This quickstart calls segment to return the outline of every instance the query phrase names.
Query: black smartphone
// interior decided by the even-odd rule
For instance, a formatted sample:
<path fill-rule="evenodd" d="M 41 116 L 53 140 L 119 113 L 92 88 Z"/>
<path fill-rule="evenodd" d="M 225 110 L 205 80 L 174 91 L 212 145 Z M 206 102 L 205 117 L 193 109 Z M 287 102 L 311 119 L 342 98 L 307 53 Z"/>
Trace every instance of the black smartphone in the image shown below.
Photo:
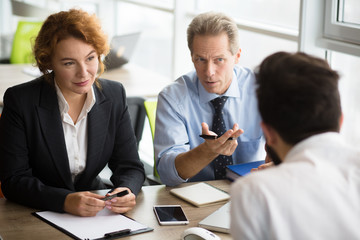
<path fill-rule="evenodd" d="M 155 205 L 154 207 L 154 211 L 158 221 L 160 225 L 175 225 L 188 224 L 189 222 L 183 210 L 180 205 Z"/>

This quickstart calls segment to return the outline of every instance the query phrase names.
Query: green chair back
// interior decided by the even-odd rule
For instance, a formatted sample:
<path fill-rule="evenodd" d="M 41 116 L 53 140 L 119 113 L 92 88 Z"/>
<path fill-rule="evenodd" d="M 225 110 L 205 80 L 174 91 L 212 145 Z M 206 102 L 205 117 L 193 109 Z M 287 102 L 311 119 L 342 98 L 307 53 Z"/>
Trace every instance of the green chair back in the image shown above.
<path fill-rule="evenodd" d="M 146 100 L 144 103 L 145 108 L 146 112 L 148 118 L 151 131 L 152 135 L 153 140 L 154 139 L 155 127 L 156 114 L 157 102 L 156 100 Z M 156 156 L 154 156 L 154 171 L 153 173 L 155 177 L 159 177 L 159 175 L 156 169 Z"/>
<path fill-rule="evenodd" d="M 35 61 L 32 50 L 32 43 L 34 43 L 36 37 L 42 25 L 42 22 L 38 22 L 18 21 L 17 29 L 14 36 L 11 54 L 10 57 L 10 63 L 13 64 L 34 63 Z"/>

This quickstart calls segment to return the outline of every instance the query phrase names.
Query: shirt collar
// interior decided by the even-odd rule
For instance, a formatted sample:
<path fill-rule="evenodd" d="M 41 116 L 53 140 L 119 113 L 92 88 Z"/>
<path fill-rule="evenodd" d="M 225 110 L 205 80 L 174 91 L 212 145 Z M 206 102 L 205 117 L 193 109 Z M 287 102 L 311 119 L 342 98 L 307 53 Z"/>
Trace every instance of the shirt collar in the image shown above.
<path fill-rule="evenodd" d="M 59 105 L 59 109 L 60 113 L 62 116 L 63 118 L 63 114 L 67 113 L 69 110 L 69 106 L 60 89 L 56 82 L 57 81 L 54 81 Z M 84 108 L 86 109 L 86 112 L 89 112 L 92 108 L 94 105 L 96 101 L 96 99 L 93 87 L 92 85 L 91 89 L 92 90 L 88 92 L 87 97 L 84 104 Z"/>
<path fill-rule="evenodd" d="M 205 103 L 209 102 L 214 99 L 220 96 L 219 94 L 211 93 L 207 92 L 201 83 L 196 74 L 195 73 L 195 77 L 197 78 L 197 83 L 199 91 L 199 95 L 200 103 Z M 230 97 L 239 98 L 240 96 L 240 92 L 237 81 L 237 77 L 235 71 L 233 71 L 233 75 L 231 83 L 229 87 L 226 92 L 222 95 L 221 96 L 226 96 Z"/>
<path fill-rule="evenodd" d="M 289 151 L 286 155 L 284 159 L 284 162 L 286 162 L 298 160 L 302 160 L 304 158 L 296 158 L 295 156 L 300 153 L 306 154 L 306 155 L 310 153 L 311 155 L 311 151 L 319 151 L 319 149 L 325 149 L 330 148 L 331 150 L 331 146 L 333 146 L 346 145 L 346 144 L 343 137 L 337 132 L 326 132 L 322 133 L 316 134 L 305 139 L 294 145 Z"/>
<path fill-rule="evenodd" d="M 92 90 L 88 92 L 86 101 L 85 102 L 86 111 L 89 112 L 90 112 L 90 111 L 94 105 L 96 101 L 96 99 L 94 91 L 94 87 L 92 85 L 91 89 Z"/>

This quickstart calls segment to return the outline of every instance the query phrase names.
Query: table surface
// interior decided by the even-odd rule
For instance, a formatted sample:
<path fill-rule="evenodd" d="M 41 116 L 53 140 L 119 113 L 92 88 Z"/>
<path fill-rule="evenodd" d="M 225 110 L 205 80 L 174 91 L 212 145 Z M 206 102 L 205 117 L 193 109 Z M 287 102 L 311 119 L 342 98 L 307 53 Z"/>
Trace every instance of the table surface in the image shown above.
<path fill-rule="evenodd" d="M 124 85 L 128 97 L 129 96 L 156 97 L 159 92 L 166 86 L 171 83 L 171 79 L 160 74 L 151 71 L 133 64 L 126 64 L 120 68 L 113 69 L 106 72 L 99 77 L 103 78 L 118 81 Z M 2 103 L 4 94 L 7 88 L 22 83 L 35 79 L 37 77 L 24 73 L 24 69 L 30 70 L 32 65 L 22 64 L 0 64 L 0 103 Z"/>
<path fill-rule="evenodd" d="M 196 207 L 176 197 L 168 192 L 173 188 L 162 185 L 157 185 L 153 186 L 144 186 L 136 199 L 137 203 L 136 207 L 125 215 L 149 227 L 154 229 L 153 231 L 139 234 L 120 239 L 141 240 L 139 239 L 150 240 L 176 240 L 180 239 L 181 233 L 186 229 L 190 227 L 196 227 L 200 221 L 222 206 L 225 202 L 212 204 L 207 206 Z M 53 227 L 39 219 L 31 214 L 37 210 L 30 208 L 5 200 L 3 197 L 0 201 L 0 234 L 4 240 L 13 239 L 27 239 L 46 240 L 50 239 L 54 240 L 61 239 L 71 239 L 70 237 Z M 162 205 L 172 204 L 180 204 L 189 220 L 189 225 L 167 226 L 160 226 L 157 221 L 153 209 L 153 205 Z M 206 182 L 229 193 L 231 183 L 227 180 L 206 181 Z M 229 234 L 215 232 L 222 240 L 232 239 Z M 179 186 L 180 187 L 195 183 L 186 183 Z"/>

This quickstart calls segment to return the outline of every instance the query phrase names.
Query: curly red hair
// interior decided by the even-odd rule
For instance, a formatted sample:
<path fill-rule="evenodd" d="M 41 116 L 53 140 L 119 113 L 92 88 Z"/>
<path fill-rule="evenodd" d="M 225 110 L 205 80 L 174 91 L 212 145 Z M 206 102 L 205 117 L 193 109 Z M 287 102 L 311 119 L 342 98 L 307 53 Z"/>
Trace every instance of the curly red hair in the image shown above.
<path fill-rule="evenodd" d="M 90 14 L 82 10 L 76 9 L 71 9 L 68 11 L 63 11 L 50 15 L 45 21 L 40 30 L 38 35 L 35 40 L 34 51 L 35 58 L 37 65 L 46 78 L 50 80 L 51 59 L 53 55 L 56 45 L 62 40 L 72 37 L 83 40 L 84 42 L 93 46 L 98 55 L 100 69 L 99 70 L 99 76 L 104 72 L 105 68 L 104 64 L 101 59 L 102 55 L 105 56 L 109 53 L 109 47 L 107 35 L 102 30 L 100 21 L 95 14 Z M 96 79 L 96 84 L 98 84 L 98 76 Z"/>

